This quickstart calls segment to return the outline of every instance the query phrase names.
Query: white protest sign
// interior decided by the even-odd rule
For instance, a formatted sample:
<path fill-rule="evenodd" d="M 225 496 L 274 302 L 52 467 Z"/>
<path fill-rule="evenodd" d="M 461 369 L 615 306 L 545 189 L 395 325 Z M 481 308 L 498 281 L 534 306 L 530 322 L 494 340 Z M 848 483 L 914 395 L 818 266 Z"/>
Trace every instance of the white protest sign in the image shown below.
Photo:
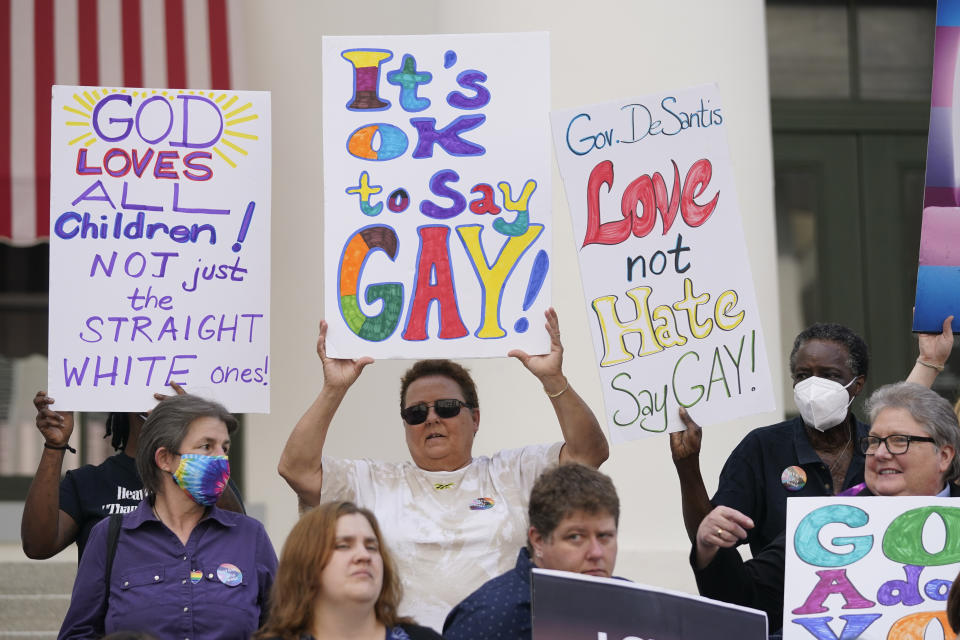
<path fill-rule="evenodd" d="M 920 640 L 933 637 L 951 639 L 955 636 L 946 619 L 945 608 L 950 587 L 960 568 L 960 500 L 953 498 L 919 497 L 841 497 L 821 498 L 795 497 L 788 500 L 783 630 L 784 640 L 825 640 L 848 639 Z"/>
<path fill-rule="evenodd" d="M 233 412 L 269 412 L 270 154 L 270 100 L 268 92 L 192 91 L 54 86 L 52 112 L 50 259 L 49 393 L 64 410 L 144 411 L 153 405 L 153 392 L 171 393 L 168 383 L 177 381 L 189 392 L 217 399 Z"/>
<path fill-rule="evenodd" d="M 328 355 L 339 357 L 372 356 L 382 358 L 465 357 L 502 356 L 515 347 L 533 353 L 547 353 L 550 339 L 544 328 L 544 311 L 550 306 L 551 198 L 549 151 L 549 42 L 547 33 L 337 37 L 323 38 L 324 289 Z"/>
<path fill-rule="evenodd" d="M 570 209 L 587 307 L 592 311 L 591 328 L 603 387 L 609 433 L 614 443 L 682 428 L 677 409 L 684 405 L 701 424 L 718 422 L 773 409 L 774 397 L 730 165 L 722 108 L 716 87 L 711 85 L 551 113 L 555 147 Z"/>

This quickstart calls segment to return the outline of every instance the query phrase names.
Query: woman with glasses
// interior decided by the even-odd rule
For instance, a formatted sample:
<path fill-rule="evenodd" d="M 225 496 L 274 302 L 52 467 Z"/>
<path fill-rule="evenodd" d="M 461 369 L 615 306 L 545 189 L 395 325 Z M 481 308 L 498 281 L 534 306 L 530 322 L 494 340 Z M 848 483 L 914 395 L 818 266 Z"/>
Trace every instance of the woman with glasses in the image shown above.
<path fill-rule="evenodd" d="M 387 541 L 396 554 L 406 594 L 401 611 L 438 630 L 449 610 L 473 590 L 511 567 L 517 550 L 526 540 L 526 510 L 532 484 L 544 469 L 559 462 L 576 461 L 596 468 L 608 457 L 608 444 L 593 412 L 570 386 L 562 370 L 562 348 L 556 311 L 551 308 L 545 315 L 552 348 L 548 354 L 531 356 L 521 351 L 511 351 L 540 382 L 557 415 L 564 441 L 498 452 L 491 457 L 473 457 L 472 449 L 481 415 L 476 387 L 467 370 L 450 360 L 420 360 L 403 375 L 400 387 L 400 415 L 412 463 L 371 460 L 345 460 L 321 455 L 328 430 L 342 399 L 371 359 L 341 360 L 327 357 L 325 343 L 327 324 L 321 321 L 317 350 L 323 364 L 324 381 L 318 398 L 294 428 L 281 457 L 279 472 L 296 492 L 303 508 L 331 500 L 350 501 L 374 511 L 387 533 Z"/>
<path fill-rule="evenodd" d="M 859 449 L 865 456 L 865 482 L 850 488 L 848 495 L 959 497 L 960 489 L 955 483 L 960 477 L 960 425 L 950 403 L 928 388 L 907 382 L 883 386 L 868 399 L 866 409 L 872 424 L 868 434 L 859 440 Z M 780 629 L 783 604 L 785 533 L 781 534 L 750 561 L 744 563 L 734 547 L 755 524 L 751 519 L 735 509 L 720 505 L 701 522 L 691 556 L 691 560 L 701 595 L 720 600 L 761 609 L 767 612 L 771 630 Z"/>
<path fill-rule="evenodd" d="M 884 386 L 875 392 L 868 402 L 867 408 L 872 420 L 871 432 L 860 441 L 861 450 L 866 454 L 865 487 L 859 495 L 930 495 L 953 496 L 960 495 L 960 489 L 953 482 L 960 478 L 960 458 L 956 455 L 960 446 L 960 431 L 957 418 L 948 402 L 929 389 L 907 383 Z"/>

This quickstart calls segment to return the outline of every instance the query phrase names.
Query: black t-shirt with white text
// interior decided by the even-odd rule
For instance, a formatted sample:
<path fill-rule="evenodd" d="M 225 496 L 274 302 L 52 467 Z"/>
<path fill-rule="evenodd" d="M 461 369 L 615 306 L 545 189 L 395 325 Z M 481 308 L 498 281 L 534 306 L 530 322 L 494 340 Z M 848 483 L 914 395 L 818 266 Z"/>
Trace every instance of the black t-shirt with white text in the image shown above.
<path fill-rule="evenodd" d="M 77 543 L 78 547 L 78 559 L 82 556 L 87 539 L 93 526 L 103 518 L 113 514 L 127 513 L 135 509 L 144 496 L 142 483 L 136 471 L 135 460 L 121 451 L 107 459 L 99 466 L 88 465 L 67 472 L 60 485 L 59 498 L 60 509 L 72 517 L 78 525 Z"/>

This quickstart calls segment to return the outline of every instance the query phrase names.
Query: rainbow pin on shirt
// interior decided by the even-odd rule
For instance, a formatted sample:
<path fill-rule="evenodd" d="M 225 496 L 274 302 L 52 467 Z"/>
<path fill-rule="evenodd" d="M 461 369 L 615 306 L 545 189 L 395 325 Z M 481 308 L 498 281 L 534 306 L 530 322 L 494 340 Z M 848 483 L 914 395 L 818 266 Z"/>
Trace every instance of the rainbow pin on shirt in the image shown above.
<path fill-rule="evenodd" d="M 794 465 L 784 469 L 781 476 L 781 482 L 788 491 L 795 492 L 801 490 L 805 485 L 807 481 L 807 476 L 805 471 L 802 467 Z"/>
<path fill-rule="evenodd" d="M 481 497 L 473 500 L 469 506 L 470 510 L 486 510 L 492 508 L 494 505 L 494 500 L 491 498 Z"/>

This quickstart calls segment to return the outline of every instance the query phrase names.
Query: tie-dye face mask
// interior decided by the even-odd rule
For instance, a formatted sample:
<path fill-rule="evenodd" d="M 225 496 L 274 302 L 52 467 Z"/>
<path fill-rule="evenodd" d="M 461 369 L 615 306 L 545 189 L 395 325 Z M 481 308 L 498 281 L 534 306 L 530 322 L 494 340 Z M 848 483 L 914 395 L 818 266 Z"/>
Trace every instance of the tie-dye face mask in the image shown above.
<path fill-rule="evenodd" d="M 192 499 L 200 505 L 207 506 L 215 504 L 225 489 L 230 474 L 229 459 L 225 456 L 211 456 L 199 454 L 182 454 L 178 468 L 172 474 L 177 485 L 190 495 Z"/>

